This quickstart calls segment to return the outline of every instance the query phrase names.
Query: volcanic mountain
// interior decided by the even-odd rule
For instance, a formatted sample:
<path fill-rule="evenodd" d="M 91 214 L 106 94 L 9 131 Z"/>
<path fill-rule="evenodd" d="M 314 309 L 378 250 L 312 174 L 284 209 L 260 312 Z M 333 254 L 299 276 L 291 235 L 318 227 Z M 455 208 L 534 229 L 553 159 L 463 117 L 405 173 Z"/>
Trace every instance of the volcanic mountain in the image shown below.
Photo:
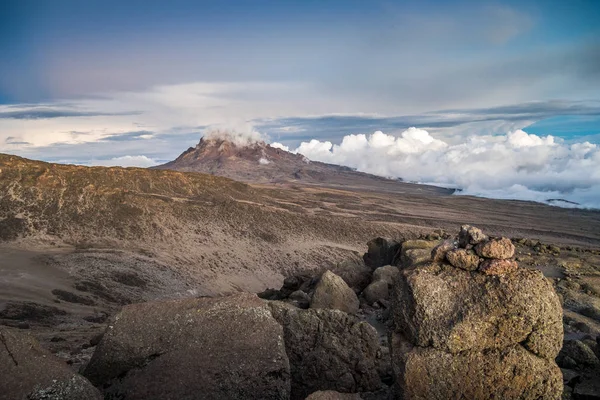
<path fill-rule="evenodd" d="M 330 186 L 356 187 L 390 185 L 395 185 L 399 181 L 359 172 L 347 167 L 312 161 L 300 154 L 295 154 L 269 145 L 260 141 L 252 143 L 238 144 L 234 141 L 223 138 L 203 137 L 196 147 L 191 147 L 183 153 L 175 160 L 153 168 L 160 169 L 167 169 L 185 172 L 199 172 L 226 177 L 242 182 L 263 184 L 270 183 L 291 183 L 316 184 Z"/>

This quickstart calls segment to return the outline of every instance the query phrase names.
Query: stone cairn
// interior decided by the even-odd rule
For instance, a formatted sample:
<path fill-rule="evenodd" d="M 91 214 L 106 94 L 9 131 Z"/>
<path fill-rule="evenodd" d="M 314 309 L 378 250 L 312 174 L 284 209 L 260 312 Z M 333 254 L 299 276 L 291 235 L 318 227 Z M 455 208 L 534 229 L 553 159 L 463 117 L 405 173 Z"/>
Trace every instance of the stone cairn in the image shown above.
<path fill-rule="evenodd" d="M 401 270 L 392 295 L 392 314 L 394 326 L 390 341 L 394 374 L 396 378 L 396 397 L 406 399 L 560 399 L 563 385 L 561 371 L 554 361 L 562 345 L 563 332 L 561 303 L 551 284 L 540 272 L 520 268 L 513 258 L 515 249 L 509 238 L 489 238 L 479 229 L 466 225 L 461 227 L 458 240 L 445 240 L 431 251 L 431 261 Z"/>

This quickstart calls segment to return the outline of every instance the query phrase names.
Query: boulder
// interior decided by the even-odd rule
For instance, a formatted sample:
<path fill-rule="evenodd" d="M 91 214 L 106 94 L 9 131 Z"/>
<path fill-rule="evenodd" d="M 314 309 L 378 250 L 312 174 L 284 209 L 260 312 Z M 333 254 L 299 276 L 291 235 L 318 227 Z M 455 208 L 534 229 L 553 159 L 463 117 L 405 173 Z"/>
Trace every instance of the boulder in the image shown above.
<path fill-rule="evenodd" d="M 317 391 L 306 397 L 306 400 L 362 400 L 361 395 L 354 393 L 342 393 L 335 391 Z"/>
<path fill-rule="evenodd" d="M 449 263 L 455 267 L 470 271 L 476 270 L 478 268 L 480 259 L 478 255 L 471 250 L 461 249 L 457 249 L 451 250 L 446 253 L 446 257 Z"/>
<path fill-rule="evenodd" d="M 355 293 L 346 283 L 343 279 L 330 271 L 326 271 L 321 277 L 316 287 L 310 303 L 311 308 L 337 309 L 349 313 L 354 314 L 358 312 L 359 306 L 359 301 Z"/>
<path fill-rule="evenodd" d="M 395 278 L 399 273 L 398 267 L 388 265 L 377 269 L 373 273 L 373 280 L 362 293 L 363 297 L 369 305 L 381 300 L 389 300 L 389 292 Z"/>
<path fill-rule="evenodd" d="M 483 233 L 480 229 L 469 225 L 464 225 L 460 227 L 459 236 L 459 247 L 466 248 L 480 243 L 488 240 L 488 236 Z"/>
<path fill-rule="evenodd" d="M 555 358 L 562 346 L 563 331 L 561 303 L 550 281 L 545 278 L 541 272 L 521 269 L 508 276 L 489 276 L 476 272 L 469 272 L 443 264 L 431 264 L 414 269 L 402 270 L 392 293 L 393 316 L 398 332 L 403 332 L 412 343 L 424 347 L 428 346 L 455 354 L 464 351 L 506 347 L 520 343 L 536 355 L 551 360 Z"/>
<path fill-rule="evenodd" d="M 379 344 L 376 330 L 369 324 L 353 316 L 338 310 L 324 309 L 315 309 L 301 310 L 280 302 L 270 302 L 273 315 L 283 326 L 285 345 L 290 364 L 292 379 L 292 399 L 303 399 L 311 393 L 321 390 L 334 390 L 346 393 L 375 391 L 380 388 L 381 383 L 377 370 Z"/>
<path fill-rule="evenodd" d="M 380 280 L 371 283 L 362 293 L 364 300 L 370 305 L 376 302 L 381 300 L 385 300 L 389 299 L 389 285 L 386 281 Z"/>
<path fill-rule="evenodd" d="M 501 349 L 489 349 L 485 351 L 470 351 L 454 354 L 431 347 L 414 347 L 399 334 L 395 333 L 392 338 L 392 347 L 397 353 L 393 358 L 399 394 L 397 397 L 407 400 L 456 399 L 561 399 L 563 386 L 561 371 L 552 360 L 538 357 L 518 344 Z"/>
<path fill-rule="evenodd" d="M 394 240 L 379 237 L 372 240 L 367 243 L 368 249 L 367 253 L 365 253 L 363 257 L 365 264 L 373 270 L 379 267 L 392 264 L 393 261 L 400 248 L 400 243 Z"/>
<path fill-rule="evenodd" d="M 584 367 L 591 367 L 600 365 L 600 361 L 592 349 L 585 343 L 579 340 L 566 340 L 557 358 L 557 361 L 560 366 L 565 358 L 573 360 L 577 366 Z"/>
<path fill-rule="evenodd" d="M 330 269 L 334 273 L 342 278 L 350 288 L 352 288 L 355 292 L 360 293 L 371 281 L 371 277 L 373 272 L 372 268 L 366 265 L 362 259 L 350 259 L 337 264 Z"/>
<path fill-rule="evenodd" d="M 498 239 L 494 239 L 484 242 L 479 243 L 475 248 L 475 250 L 479 256 L 486 258 L 495 259 L 508 259 L 514 256 L 515 248 L 511 240 L 507 238 L 502 238 Z"/>
<path fill-rule="evenodd" d="M 600 400 L 600 379 L 595 378 L 583 380 L 582 382 L 576 384 L 573 393 L 574 399 L 579 400 Z"/>
<path fill-rule="evenodd" d="M 30 334 L 7 328 L 0 328 L 0 399 L 65 400 L 100 400 L 104 397 L 88 380 L 72 371 L 66 363 L 53 356 L 50 352 L 40 347 L 39 343 Z"/>
<path fill-rule="evenodd" d="M 284 399 L 290 396 L 290 370 L 283 340 L 283 328 L 273 317 L 267 304 L 253 294 L 240 294 L 217 298 L 194 298 L 171 301 L 142 303 L 125 306 L 112 320 L 83 374 L 97 385 L 103 387 L 107 398 L 132 399 L 184 399 L 197 398 L 200 393 L 203 399 Z"/>
<path fill-rule="evenodd" d="M 504 275 L 509 274 L 515 271 L 519 268 L 518 264 L 515 260 L 505 259 L 487 259 L 482 262 L 479 267 L 480 271 L 487 275 Z"/>
<path fill-rule="evenodd" d="M 456 241 L 448 240 L 444 240 L 443 242 L 433 248 L 431 252 L 431 260 L 434 262 L 443 262 L 446 258 L 446 254 L 448 251 L 456 249 L 457 245 Z"/>

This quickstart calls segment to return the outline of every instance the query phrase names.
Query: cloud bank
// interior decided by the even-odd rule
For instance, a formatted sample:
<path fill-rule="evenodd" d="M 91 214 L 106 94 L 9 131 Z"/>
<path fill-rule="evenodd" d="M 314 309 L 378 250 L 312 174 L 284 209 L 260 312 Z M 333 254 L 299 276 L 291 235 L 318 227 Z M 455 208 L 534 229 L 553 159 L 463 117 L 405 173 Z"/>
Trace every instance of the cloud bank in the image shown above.
<path fill-rule="evenodd" d="M 301 143 L 293 152 L 300 153 L 313 160 L 353 167 L 360 171 L 382 176 L 400 178 L 409 181 L 433 184 L 461 189 L 461 194 L 495 198 L 529 200 L 567 206 L 571 204 L 555 200 L 560 199 L 578 203 L 579 207 L 600 208 L 600 146 L 587 142 L 568 144 L 551 136 L 537 136 L 518 129 L 501 136 L 472 136 L 457 144 L 451 144 L 435 138 L 424 129 L 410 128 L 396 136 L 377 131 L 370 135 L 346 135 L 338 146 L 328 141 L 313 140 Z M 285 148 L 282 144 L 273 143 L 274 147 Z"/>
<path fill-rule="evenodd" d="M 138 167 L 145 168 L 154 166 L 159 164 L 157 161 L 153 159 L 143 155 L 136 156 L 126 155 L 128 156 L 117 157 L 106 160 L 92 160 L 89 165 L 94 166 L 103 166 L 110 167 L 114 166 L 125 167 Z"/>

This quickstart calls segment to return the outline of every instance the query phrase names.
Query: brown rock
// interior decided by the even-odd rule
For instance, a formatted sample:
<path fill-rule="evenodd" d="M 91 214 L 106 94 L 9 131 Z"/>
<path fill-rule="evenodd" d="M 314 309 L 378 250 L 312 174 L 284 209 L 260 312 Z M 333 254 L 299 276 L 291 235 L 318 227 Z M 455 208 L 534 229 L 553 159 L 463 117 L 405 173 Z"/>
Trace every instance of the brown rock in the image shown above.
<path fill-rule="evenodd" d="M 455 267 L 470 271 L 476 270 L 478 267 L 480 259 L 479 256 L 472 251 L 461 248 L 449 251 L 446 253 L 446 257 L 449 263 Z"/>
<path fill-rule="evenodd" d="M 336 309 L 353 314 L 357 313 L 359 308 L 359 301 L 354 291 L 347 285 L 343 279 L 330 271 L 325 271 L 316 287 L 310 303 L 310 308 L 321 308 Z"/>
<path fill-rule="evenodd" d="M 451 240 L 446 240 L 441 243 L 433 248 L 431 252 L 431 260 L 434 262 L 442 262 L 445 260 L 447 252 L 456 248 L 456 243 Z"/>
<path fill-rule="evenodd" d="M 279 302 L 271 302 L 273 316 L 283 325 L 286 350 L 289 358 L 292 377 L 292 399 L 303 399 L 309 394 L 319 390 L 336 390 L 342 392 L 352 392 L 373 391 L 379 389 L 381 382 L 377 372 L 377 354 L 379 349 L 378 334 L 371 325 L 353 316 L 337 310 L 325 309 L 315 309 L 301 310 Z"/>
<path fill-rule="evenodd" d="M 471 245 L 475 245 L 485 241 L 489 238 L 480 230 L 481 229 L 468 225 L 462 225 L 459 234 L 459 247 L 463 248 L 467 248 L 467 246 Z"/>
<path fill-rule="evenodd" d="M 83 399 L 100 400 L 104 397 L 87 379 L 75 373 L 62 361 L 53 356 L 50 352 L 40 347 L 39 343 L 32 336 L 24 332 L 0 327 L 0 399 L 18 399 L 79 400 Z"/>
<path fill-rule="evenodd" d="M 361 396 L 356 393 L 342 393 L 335 391 L 319 391 L 311 394 L 304 400 L 361 400 Z"/>
<path fill-rule="evenodd" d="M 512 273 L 518 269 L 518 264 L 515 260 L 505 259 L 487 259 L 482 262 L 479 268 L 481 271 L 487 275 L 504 275 Z"/>
<path fill-rule="evenodd" d="M 275 399 L 290 398 L 290 370 L 283 340 L 283 328 L 273 317 L 267 304 L 254 295 L 240 294 L 221 298 L 194 298 L 172 301 L 143 303 L 126 306 L 113 318 L 83 374 L 96 384 L 105 387 L 106 398 L 141 399 L 173 399 L 196 398 L 201 394 L 202 399 Z"/>
<path fill-rule="evenodd" d="M 550 281 L 545 278 L 541 272 L 521 269 L 508 276 L 490 276 L 483 274 L 475 274 L 443 264 L 432 264 L 402 271 L 392 292 L 392 312 L 397 331 L 402 332 L 414 344 L 425 347 L 429 346 L 455 354 L 467 350 L 477 351 L 493 348 L 502 348 L 520 343 L 534 353 L 546 359 L 553 360 L 562 346 L 563 329 L 561 304 Z"/>
<path fill-rule="evenodd" d="M 479 243 L 476 247 L 475 245 L 475 250 L 479 256 L 486 258 L 499 259 L 507 259 L 513 257 L 515 252 L 515 248 L 510 239 L 506 238 L 499 239 L 493 239 L 485 242 Z"/>
<path fill-rule="evenodd" d="M 561 399 L 563 387 L 561 371 L 552 360 L 538 357 L 517 344 L 506 348 L 483 351 L 470 351 L 454 354 L 432 348 L 414 347 L 399 334 L 393 334 L 392 340 L 393 354 L 393 366 L 399 391 L 405 400 L 456 399 Z"/>

